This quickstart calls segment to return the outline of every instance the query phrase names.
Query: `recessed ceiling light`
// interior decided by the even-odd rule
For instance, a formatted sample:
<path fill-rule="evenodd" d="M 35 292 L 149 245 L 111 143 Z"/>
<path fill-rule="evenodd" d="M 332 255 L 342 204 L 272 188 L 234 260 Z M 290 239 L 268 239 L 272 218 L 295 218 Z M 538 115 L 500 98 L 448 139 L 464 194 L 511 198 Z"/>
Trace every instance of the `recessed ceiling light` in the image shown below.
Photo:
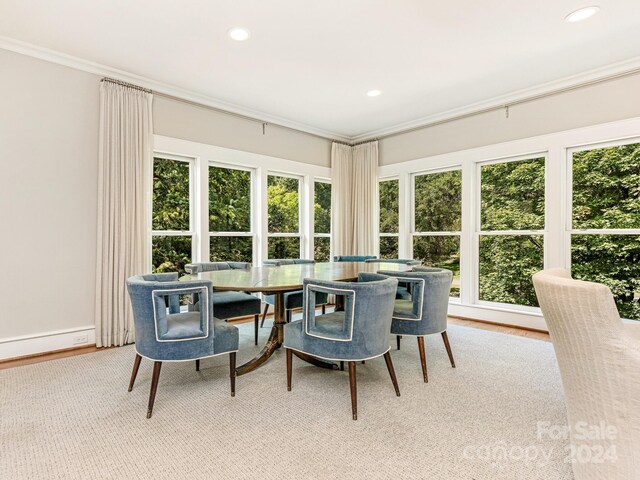
<path fill-rule="evenodd" d="M 367 92 L 367 96 L 371 97 L 375 97 L 379 96 L 382 92 L 379 90 L 371 90 Z"/>
<path fill-rule="evenodd" d="M 596 14 L 601 8 L 597 6 L 589 6 L 577 10 L 569 14 L 565 17 L 565 21 L 573 23 L 581 21 L 586 19 Z"/>
<path fill-rule="evenodd" d="M 228 33 L 230 38 L 236 41 L 243 41 L 247 40 L 250 36 L 250 32 L 247 29 L 243 28 L 238 27 L 230 29 Z"/>

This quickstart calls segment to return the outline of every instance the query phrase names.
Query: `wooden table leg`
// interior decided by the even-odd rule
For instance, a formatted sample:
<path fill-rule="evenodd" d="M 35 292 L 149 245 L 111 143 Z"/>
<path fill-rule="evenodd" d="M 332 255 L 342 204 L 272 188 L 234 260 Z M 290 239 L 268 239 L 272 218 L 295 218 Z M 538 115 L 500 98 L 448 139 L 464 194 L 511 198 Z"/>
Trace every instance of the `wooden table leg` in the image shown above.
<path fill-rule="evenodd" d="M 258 355 L 248 362 L 240 366 L 236 370 L 237 376 L 248 373 L 258 368 L 266 362 L 273 354 L 278 349 L 282 346 L 284 339 L 284 326 L 286 323 L 284 299 L 284 293 L 275 293 L 275 300 L 274 323 L 268 340 L 266 344 Z M 301 359 L 321 368 L 334 369 L 338 368 L 336 364 L 324 361 L 303 353 L 294 351 L 293 353 Z"/>

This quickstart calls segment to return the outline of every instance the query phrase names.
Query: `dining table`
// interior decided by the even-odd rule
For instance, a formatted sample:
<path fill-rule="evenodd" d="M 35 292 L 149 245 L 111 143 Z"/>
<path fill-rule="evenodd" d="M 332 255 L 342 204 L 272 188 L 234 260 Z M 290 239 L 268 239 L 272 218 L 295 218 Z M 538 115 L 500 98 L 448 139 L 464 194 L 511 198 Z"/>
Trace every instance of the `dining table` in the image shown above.
<path fill-rule="evenodd" d="M 284 339 L 284 327 L 286 321 L 284 297 L 287 292 L 302 290 L 304 279 L 340 281 L 357 281 L 359 272 L 375 273 L 381 270 L 392 271 L 410 271 L 412 267 L 403 264 L 374 262 L 326 262 L 322 263 L 254 267 L 247 269 L 237 269 L 203 272 L 182 276 L 179 280 L 207 280 L 212 282 L 214 291 L 239 291 L 275 295 L 274 321 L 268 340 L 257 356 L 237 368 L 236 375 L 243 375 L 260 367 L 282 346 Z M 318 367 L 334 369 L 338 368 L 336 364 L 324 361 L 300 352 L 293 352 L 296 356 Z M 336 310 L 340 310 L 342 306 L 341 297 L 336 297 Z"/>

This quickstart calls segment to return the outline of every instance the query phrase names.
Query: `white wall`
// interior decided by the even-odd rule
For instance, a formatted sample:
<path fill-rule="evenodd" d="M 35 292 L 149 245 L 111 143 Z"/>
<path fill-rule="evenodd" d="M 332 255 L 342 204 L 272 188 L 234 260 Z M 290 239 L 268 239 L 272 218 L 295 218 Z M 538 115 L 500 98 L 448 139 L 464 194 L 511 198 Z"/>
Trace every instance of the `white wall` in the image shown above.
<path fill-rule="evenodd" d="M 380 165 L 389 165 L 410 160 L 429 157 L 446 153 L 536 136 L 640 116 L 640 74 L 631 76 L 556 95 L 531 102 L 511 107 L 507 119 L 503 110 L 492 112 L 410 132 L 380 140 Z"/>
<path fill-rule="evenodd" d="M 1 165 L 0 218 L 2 233 L 0 240 L 1 271 L 0 276 L 0 339 L 60 330 L 82 328 L 93 324 L 96 229 L 98 130 L 98 85 L 99 77 L 5 51 L 0 50 L 0 158 Z"/>
<path fill-rule="evenodd" d="M 321 138 L 276 126 L 267 126 L 264 136 L 261 123 L 229 115 L 204 107 L 200 107 L 164 97 L 156 96 L 154 100 L 154 130 L 156 134 L 201 143 L 234 149 L 317 165 L 330 167 L 331 141 Z"/>

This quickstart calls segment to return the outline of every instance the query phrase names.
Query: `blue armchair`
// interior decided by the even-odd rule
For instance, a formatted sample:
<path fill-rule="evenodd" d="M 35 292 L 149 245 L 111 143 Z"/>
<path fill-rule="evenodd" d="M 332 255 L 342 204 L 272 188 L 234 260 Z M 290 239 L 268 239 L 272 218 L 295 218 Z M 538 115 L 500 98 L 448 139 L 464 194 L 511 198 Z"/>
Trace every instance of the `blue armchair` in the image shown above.
<path fill-rule="evenodd" d="M 284 328 L 284 346 L 286 350 L 287 366 L 287 388 L 291 391 L 292 363 L 292 352 L 296 351 L 322 359 L 336 361 L 348 361 L 352 408 L 352 418 L 357 421 L 356 362 L 372 359 L 383 355 L 397 395 L 400 394 L 389 350 L 389 334 L 397 284 L 397 280 L 377 274 L 359 274 L 359 282 L 340 282 L 304 279 L 304 302 L 303 319 L 286 324 Z M 345 310 L 324 315 L 316 316 L 315 311 L 316 298 L 317 294 L 337 294 L 345 297 Z"/>
<path fill-rule="evenodd" d="M 245 292 L 227 291 L 215 291 L 213 294 L 213 301 L 216 311 L 216 318 L 227 320 L 231 318 L 254 315 L 254 344 L 258 345 L 259 318 L 261 303 L 260 299 L 257 297 Z M 203 272 L 224 270 L 241 269 L 247 269 L 251 268 L 251 264 L 246 262 L 205 262 L 203 263 L 193 263 L 185 265 L 185 270 L 190 274 L 195 274 Z M 195 310 L 199 309 L 197 296 L 193 296 L 192 302 Z"/>
<path fill-rule="evenodd" d="M 367 263 L 377 262 L 375 263 L 391 263 L 402 264 L 410 266 L 419 266 L 423 263 L 419 260 L 409 259 L 368 259 L 364 261 Z M 399 285 L 397 290 L 396 299 L 404 299 L 406 300 L 411 298 L 410 291 L 410 285 L 403 282 L 399 282 Z"/>
<path fill-rule="evenodd" d="M 377 256 L 363 255 L 335 255 L 333 262 L 364 262 L 368 260 L 373 260 L 377 259 Z"/>
<path fill-rule="evenodd" d="M 424 382 L 428 383 L 428 376 L 424 343 L 424 336 L 427 335 L 440 333 L 442 337 L 452 367 L 456 368 L 446 330 L 449 298 L 453 274 L 450 270 L 430 267 L 416 267 L 410 272 L 401 272 L 379 271 L 378 273 L 395 278 L 410 285 L 411 299 L 396 299 L 393 314 L 393 320 L 391 326 L 391 333 L 397 335 L 397 348 L 400 349 L 401 337 L 405 335 L 417 337 Z"/>
<path fill-rule="evenodd" d="M 302 290 L 284 293 L 285 314 L 287 323 L 291 321 L 292 310 L 296 308 L 301 308 L 303 303 L 303 294 Z M 315 260 L 303 259 L 271 259 L 262 261 L 264 266 L 276 266 L 302 264 L 315 264 Z M 275 295 L 265 295 L 264 298 L 265 305 L 260 326 L 264 326 L 265 319 L 268 312 L 269 305 L 275 305 Z M 322 314 L 326 313 L 326 305 L 328 301 L 328 295 L 316 295 L 316 305 L 322 307 Z"/>
<path fill-rule="evenodd" d="M 136 341 L 135 346 L 136 354 L 128 391 L 132 391 L 142 357 L 155 361 L 147 413 L 147 418 L 151 418 L 155 399 L 162 362 L 167 361 L 187 361 L 196 360 L 196 369 L 199 370 L 199 359 L 229 353 L 230 357 L 230 371 L 231 395 L 235 397 L 235 366 L 239 340 L 238 328 L 214 318 L 213 309 L 212 283 L 207 281 L 178 282 L 178 273 L 165 273 L 129 277 L 127 287 L 133 309 Z M 179 295 L 191 295 L 198 294 L 206 307 L 196 311 L 180 313 Z"/>

